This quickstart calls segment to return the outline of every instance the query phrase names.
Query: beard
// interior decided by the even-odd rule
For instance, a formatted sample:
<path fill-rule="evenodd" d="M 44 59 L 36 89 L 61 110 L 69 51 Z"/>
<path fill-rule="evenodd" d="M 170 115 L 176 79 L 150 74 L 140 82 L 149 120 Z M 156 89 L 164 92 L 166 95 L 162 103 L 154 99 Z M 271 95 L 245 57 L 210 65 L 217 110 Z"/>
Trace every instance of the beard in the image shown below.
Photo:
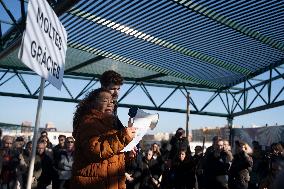
<path fill-rule="evenodd" d="M 113 101 L 117 101 L 118 99 L 118 95 L 116 94 L 112 94 Z"/>

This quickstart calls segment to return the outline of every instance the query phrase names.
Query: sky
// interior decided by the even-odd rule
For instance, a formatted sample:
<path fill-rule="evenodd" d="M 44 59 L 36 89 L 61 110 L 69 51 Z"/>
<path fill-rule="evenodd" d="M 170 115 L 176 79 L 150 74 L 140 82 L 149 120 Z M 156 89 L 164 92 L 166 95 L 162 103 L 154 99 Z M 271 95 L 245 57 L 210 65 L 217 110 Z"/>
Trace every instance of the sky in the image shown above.
<path fill-rule="evenodd" d="M 20 124 L 24 121 L 30 121 L 34 126 L 37 107 L 37 100 L 11 97 L 0 96 L 0 122 L 16 124 Z M 57 129 L 63 131 L 72 131 L 72 119 L 76 104 L 72 103 L 48 101 L 44 101 L 40 122 L 40 127 L 42 127 L 48 122 L 53 122 Z M 283 125 L 284 123 L 284 107 L 279 107 L 234 118 L 233 123 L 235 125 L 247 127 L 254 125 L 276 125 L 274 124 Z M 179 127 L 185 128 L 186 122 L 186 115 L 180 113 L 158 112 L 160 116 L 160 120 L 155 130 L 149 133 L 166 132 L 174 132 Z M 190 115 L 189 124 L 191 129 L 201 129 L 205 127 L 213 128 L 217 126 L 224 126 L 227 122 L 226 118 L 221 118 L 208 116 Z M 142 90 L 138 88 L 121 103 L 150 105 L 151 104 L 147 98 L 144 98 Z M 0 81 L 0 92 L 25 92 L 25 89 L 19 83 L 16 77 L 1 86 L 2 81 Z M 166 103 L 166 107 L 170 107 L 184 109 L 186 108 L 186 100 L 184 96 L 180 94 L 175 95 Z M 173 89 L 150 88 L 151 93 L 156 101 L 161 103 L 170 92 Z M 17 19 L 19 16 L 20 10 L 14 7 L 19 7 L 21 1 L 17 0 L 4 0 L 3 2 L 12 10 Z M 44 95 L 49 96 L 66 96 L 67 94 L 65 90 L 59 91 L 54 86 L 50 86 L 45 89 Z M 210 96 L 207 95 L 201 92 L 192 91 L 192 97 L 198 105 L 207 101 Z M 40 80 L 40 76 L 24 76 L 30 86 L 34 91 L 39 86 Z M 128 108 L 118 108 L 118 115 L 122 122 L 126 125 L 128 118 Z M 81 90 L 82 86 L 79 81 L 66 81 L 72 91 L 77 92 Z M 222 109 L 220 101 L 211 104 L 209 108 L 210 111 L 222 111 Z M 0 20 L 8 21 L 10 20 L 7 14 L 0 4 Z M 275 91 L 279 91 L 283 86 L 283 79 L 273 86 Z M 3 23 L 1 24 L 3 34 L 11 25 L 8 24 Z M 123 94 L 127 90 L 129 86 L 123 84 L 121 94 Z M 261 79 L 267 78 L 263 75 L 257 78 Z M 256 105 L 261 103 L 261 101 L 257 100 Z M 157 113 L 154 111 L 145 111 L 151 113 Z M 279 98 L 283 99 L 283 92 Z M 1 77 L 3 73 L 0 73 L 0 79 Z"/>

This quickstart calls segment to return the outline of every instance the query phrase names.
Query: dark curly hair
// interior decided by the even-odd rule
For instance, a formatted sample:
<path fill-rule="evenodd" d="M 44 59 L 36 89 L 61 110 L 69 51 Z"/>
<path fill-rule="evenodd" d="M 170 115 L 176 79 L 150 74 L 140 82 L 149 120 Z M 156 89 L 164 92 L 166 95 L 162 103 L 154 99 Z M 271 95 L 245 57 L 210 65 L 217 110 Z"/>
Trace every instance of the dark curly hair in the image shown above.
<path fill-rule="evenodd" d="M 105 88 L 111 84 L 120 85 L 124 84 L 123 83 L 123 79 L 122 76 L 118 73 L 112 70 L 107 70 L 109 71 L 106 71 L 101 75 L 100 80 L 101 86 Z"/>
<path fill-rule="evenodd" d="M 107 92 L 111 94 L 109 90 L 103 88 L 99 88 L 91 91 L 86 95 L 84 99 L 83 99 L 77 104 L 75 114 L 74 112 L 73 121 L 73 132 L 76 132 L 76 129 L 80 122 L 82 117 L 87 114 L 94 108 L 96 99 L 99 97 L 100 93 L 105 92 Z"/>

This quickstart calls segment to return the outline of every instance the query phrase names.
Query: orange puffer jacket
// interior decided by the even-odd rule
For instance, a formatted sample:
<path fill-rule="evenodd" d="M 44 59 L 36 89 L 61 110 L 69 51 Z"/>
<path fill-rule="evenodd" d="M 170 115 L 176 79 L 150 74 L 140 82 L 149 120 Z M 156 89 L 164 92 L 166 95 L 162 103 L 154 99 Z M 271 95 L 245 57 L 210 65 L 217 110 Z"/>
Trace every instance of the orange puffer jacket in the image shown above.
<path fill-rule="evenodd" d="M 75 139 L 75 150 L 71 184 L 71 189 L 87 189 L 91 188 L 102 189 L 125 189 L 126 187 L 125 183 L 124 168 L 125 168 L 124 153 L 119 152 L 132 140 L 126 133 L 125 129 L 121 130 L 117 130 L 113 128 L 114 118 L 112 115 L 106 115 L 92 109 L 92 113 L 83 117 L 80 126 L 79 124 L 72 134 Z"/>

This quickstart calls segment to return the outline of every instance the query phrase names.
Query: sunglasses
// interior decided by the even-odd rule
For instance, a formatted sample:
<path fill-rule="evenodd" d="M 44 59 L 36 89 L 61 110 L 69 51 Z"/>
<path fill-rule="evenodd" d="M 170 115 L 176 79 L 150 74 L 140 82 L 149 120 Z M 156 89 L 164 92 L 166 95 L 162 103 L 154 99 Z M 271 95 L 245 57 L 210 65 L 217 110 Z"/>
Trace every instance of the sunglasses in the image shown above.
<path fill-rule="evenodd" d="M 74 141 L 67 141 L 67 143 L 74 143 Z"/>

